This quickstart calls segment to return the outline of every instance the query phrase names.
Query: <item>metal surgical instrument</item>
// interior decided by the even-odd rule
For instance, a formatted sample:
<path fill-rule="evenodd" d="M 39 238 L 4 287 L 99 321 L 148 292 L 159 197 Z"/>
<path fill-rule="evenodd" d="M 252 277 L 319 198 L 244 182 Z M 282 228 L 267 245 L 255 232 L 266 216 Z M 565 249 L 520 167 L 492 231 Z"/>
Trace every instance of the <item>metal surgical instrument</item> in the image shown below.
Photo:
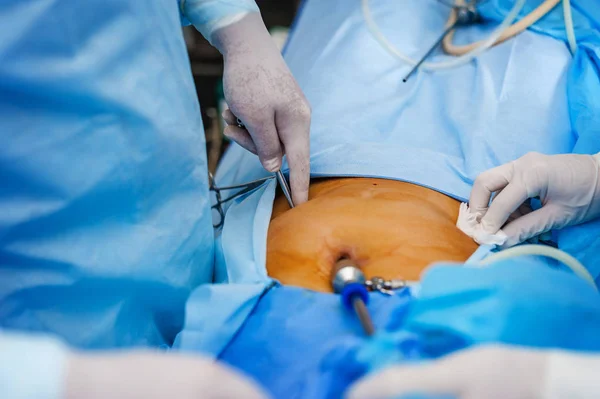
<path fill-rule="evenodd" d="M 405 63 L 412 65 L 419 63 L 421 68 L 432 71 L 454 68 L 468 63 L 488 49 L 517 35 L 530 27 L 550 12 L 557 5 L 562 1 L 566 35 L 570 50 L 574 54 L 577 48 L 577 43 L 573 21 L 570 0 L 545 0 L 534 9 L 524 16 L 519 18 L 520 13 L 525 7 L 528 0 L 514 0 L 513 6 L 499 25 L 488 37 L 473 43 L 462 45 L 453 45 L 452 40 L 455 30 L 446 33 L 442 41 L 442 47 L 445 53 L 456 56 L 456 58 L 437 62 L 426 62 L 414 60 L 403 53 L 388 40 L 377 25 L 370 10 L 369 0 L 361 0 L 362 10 L 368 29 L 375 40 L 393 57 Z M 469 5 L 475 6 L 487 0 L 469 0 L 466 5 L 464 0 L 455 0 L 456 6 L 449 5 L 449 0 L 437 0 L 452 7 L 452 11 L 447 22 L 447 26 L 454 26 L 458 23 L 467 23 L 476 22 L 478 18 L 477 14 L 473 14 L 468 10 Z M 405 82 L 411 74 L 404 78 Z M 432 53 L 428 52 L 426 56 Z"/>
<path fill-rule="evenodd" d="M 275 173 L 277 180 L 290 208 L 294 208 L 294 204 L 292 198 L 291 191 L 287 181 L 280 169 Z M 243 123 L 240 119 L 236 117 L 236 123 L 239 128 L 246 129 L 245 125 Z"/>
<path fill-rule="evenodd" d="M 369 336 L 374 335 L 375 329 L 366 305 L 368 304 L 369 298 L 368 292 L 378 292 L 388 295 L 394 295 L 394 291 L 403 289 L 414 285 L 416 282 L 399 279 L 393 279 L 389 280 L 379 277 L 373 277 L 367 280 L 361 270 L 350 260 L 346 258 L 341 258 L 336 264 L 334 269 L 336 271 L 332 279 L 332 285 L 334 292 L 341 295 L 341 300 L 345 307 L 351 310 L 356 314 L 365 333 Z"/>
<path fill-rule="evenodd" d="M 285 177 L 281 171 L 282 170 L 280 170 L 276 172 L 276 176 L 283 193 L 290 207 L 290 208 L 294 208 L 294 204 L 292 198 L 290 189 Z"/>
<path fill-rule="evenodd" d="M 364 275 L 360 269 L 352 264 L 348 259 L 342 259 L 335 265 L 338 269 L 333 278 L 332 285 L 335 292 L 341 295 L 342 303 L 349 309 L 354 310 L 366 335 L 369 336 L 374 335 L 375 329 L 366 305 L 369 299 L 368 291 L 365 284 L 366 280 Z"/>
<path fill-rule="evenodd" d="M 452 6 L 456 11 L 456 21 L 446 28 L 443 33 L 433 45 L 409 72 L 403 80 L 405 83 L 442 42 L 446 36 L 458 26 L 464 26 L 478 22 L 480 18 L 476 8 L 475 1 L 470 1 L 468 4 Z"/>
<path fill-rule="evenodd" d="M 252 191 L 261 185 L 266 181 L 273 179 L 275 176 L 270 176 L 252 181 L 247 183 L 237 185 L 222 187 L 216 186 L 213 175 L 209 172 L 209 189 L 215 193 L 216 203 L 210 208 L 215 210 L 219 213 L 220 219 L 219 224 L 212 224 L 215 229 L 221 228 L 224 222 L 225 213 L 223 208 L 223 204 L 236 198 Z M 223 199 L 222 191 L 234 190 L 238 189 L 238 191 Z"/>
<path fill-rule="evenodd" d="M 372 292 L 376 291 L 388 295 L 394 295 L 394 291 L 408 287 L 414 284 L 414 282 L 398 279 L 386 280 L 380 277 L 373 277 L 364 283 L 368 290 Z"/>

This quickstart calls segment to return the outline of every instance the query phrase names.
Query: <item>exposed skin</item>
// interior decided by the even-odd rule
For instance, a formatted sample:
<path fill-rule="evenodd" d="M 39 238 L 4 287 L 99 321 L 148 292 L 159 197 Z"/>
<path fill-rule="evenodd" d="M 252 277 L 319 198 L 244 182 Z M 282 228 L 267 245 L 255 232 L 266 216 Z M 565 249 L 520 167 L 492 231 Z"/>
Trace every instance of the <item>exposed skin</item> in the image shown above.
<path fill-rule="evenodd" d="M 290 210 L 284 197 L 280 195 L 276 198 L 267 238 L 267 274 L 286 285 L 298 286 L 322 292 L 331 292 L 331 276 L 336 262 L 342 257 L 349 257 L 369 277 L 399 278 L 413 281 L 417 280 L 426 266 L 437 261 L 465 261 L 478 246 L 455 226 L 460 203 L 452 198 L 430 189 L 407 183 L 389 180 L 364 178 L 323 179 L 311 183 L 309 194 L 309 201 Z"/>

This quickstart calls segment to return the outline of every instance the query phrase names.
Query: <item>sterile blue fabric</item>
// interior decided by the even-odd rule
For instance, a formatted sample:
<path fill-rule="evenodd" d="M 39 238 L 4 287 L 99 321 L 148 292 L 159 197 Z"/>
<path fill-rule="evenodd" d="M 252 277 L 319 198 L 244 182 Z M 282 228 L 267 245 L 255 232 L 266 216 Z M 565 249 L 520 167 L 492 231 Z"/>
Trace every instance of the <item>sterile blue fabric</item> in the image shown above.
<path fill-rule="evenodd" d="M 269 391 L 276 398 L 340 398 L 347 386 L 368 371 L 366 363 L 357 359 L 357 354 L 370 340 L 363 332 L 361 325 L 353 314 L 341 304 L 338 296 L 291 287 L 276 286 L 269 290 L 258 304 L 233 341 L 221 352 L 219 359 L 248 374 Z M 391 297 L 377 293 L 371 294 L 368 306 L 377 330 L 397 329 L 403 313 L 407 311 L 411 296 L 407 289 Z"/>
<path fill-rule="evenodd" d="M 466 262 L 466 264 L 471 265 L 479 263 L 479 262 L 487 257 L 496 247 L 495 245 L 480 245 L 477 249 L 469 258 Z"/>
<path fill-rule="evenodd" d="M 529 31 L 490 49 L 472 62 L 455 69 L 417 74 L 404 84 L 402 79 L 410 68 L 390 56 L 372 37 L 368 31 L 358 2 L 309 0 L 303 3 L 301 17 L 296 21 L 284 54 L 287 62 L 312 106 L 311 145 L 311 172 L 313 176 L 364 176 L 403 180 L 431 188 L 463 201 L 468 198 L 474 178 L 483 171 L 518 158 L 527 152 L 566 153 L 583 147 L 582 141 L 594 143 L 591 123 L 573 127 L 572 108 L 576 102 L 568 97 L 569 90 L 573 90 L 572 57 L 563 39 Z M 274 181 L 229 206 L 217 250 L 217 275 L 222 282 L 247 284 L 253 279 L 264 285 L 267 279 L 265 267 L 266 239 L 274 192 Z M 410 56 L 420 55 L 442 30 L 450 10 L 436 0 L 406 1 L 401 8 L 393 1 L 371 1 L 372 14 L 388 39 Z M 222 160 L 216 177 L 217 185 L 237 184 L 268 176 L 255 156 L 234 144 Z M 462 29 L 455 35 L 457 44 L 471 42 L 485 37 L 496 24 L 485 24 Z M 580 258 L 600 250 L 597 246 L 584 247 L 577 236 L 572 236 L 570 246 Z M 501 18 L 507 2 L 493 3 Z M 589 96 L 585 98 L 581 109 L 597 100 Z M 432 61 L 449 59 L 445 54 L 435 54 Z M 589 269 L 600 273 L 600 264 L 592 262 Z M 477 257 L 486 256 L 490 248 L 478 251 Z M 220 326 L 233 337 L 234 331 L 226 326 Z M 575 12 L 577 22 L 583 14 Z M 487 5 L 486 19 L 492 8 Z M 591 230 L 600 232 L 600 224 Z M 581 21 L 576 26 L 587 26 Z"/>
<path fill-rule="evenodd" d="M 64 381 L 67 371 L 67 348 L 62 342 L 47 336 L 11 333 L 0 330 L 0 354 L 2 361 L 0 361 L 0 397 L 8 399 L 17 398 L 31 398 L 60 399 L 64 398 Z"/>
<path fill-rule="evenodd" d="M 578 47 L 568 71 L 567 84 L 567 96 L 571 128 L 578 139 L 570 152 L 585 154 L 594 154 L 600 152 L 600 97 L 596 94 L 600 92 L 600 3 L 594 0 L 572 0 L 572 13 Z M 557 233 L 559 247 L 574 256 L 583 263 L 594 277 L 600 277 L 600 257 L 594 255 L 600 252 L 600 219 L 583 225 L 567 228 Z M 533 26 L 532 30 L 566 42 L 566 37 L 562 5 L 559 5 Z M 501 21 L 513 5 L 511 0 L 493 0 L 483 3 L 478 9 L 485 19 L 497 22 Z M 525 15 L 539 4 L 535 2 L 529 2 L 520 14 Z"/>
<path fill-rule="evenodd" d="M 195 290 L 188 300 L 186 308 L 186 319 L 183 331 L 177 336 L 172 349 L 199 352 L 206 356 L 217 357 L 230 343 L 232 338 L 244 324 L 251 313 L 267 289 L 275 284 L 271 280 L 264 283 L 246 284 L 224 284 L 204 285 Z"/>
<path fill-rule="evenodd" d="M 304 398 L 338 398 L 354 382 L 366 374 L 399 363 L 406 364 L 433 360 L 458 350 L 489 343 L 600 352 L 597 332 L 600 327 L 600 295 L 585 281 L 567 271 L 554 269 L 537 258 L 521 257 L 496 263 L 486 268 L 459 267 L 455 264 L 442 264 L 432 268 L 425 274 L 417 298 L 409 289 L 402 290 L 391 296 L 371 292 L 368 306 L 377 334 L 370 339 L 365 336 L 357 318 L 343 306 L 338 296 L 314 292 L 293 287 L 273 286 L 257 304 L 236 336 L 220 354 L 219 359 L 252 376 L 275 397 Z"/>
<path fill-rule="evenodd" d="M 600 90 L 600 3 L 589 0 L 576 2 L 579 11 L 594 23 L 585 29 L 578 30 L 578 48 L 570 71 L 568 83 L 568 92 L 571 123 L 578 136 L 578 140 L 573 150 L 574 153 L 591 154 L 600 152 L 600 98 L 598 94 Z M 569 227 L 558 232 L 558 243 L 560 248 L 571 254 L 581 261 L 596 279 L 597 285 L 600 285 L 600 252 L 600 220 L 595 220 L 580 226 Z"/>
<path fill-rule="evenodd" d="M 178 0 L 179 2 L 184 24 L 193 24 L 195 28 L 199 30 L 208 41 L 211 41 L 213 33 L 217 30 L 225 27 L 237 21 L 246 14 L 254 12 L 259 12 L 259 8 L 254 0 Z"/>
<path fill-rule="evenodd" d="M 271 206 L 275 195 L 275 178 L 260 186 L 251 194 L 237 198 L 233 201 L 236 206 L 226 213 L 225 224 L 236 222 L 251 227 L 247 234 L 240 237 L 240 232 L 228 229 L 216 240 L 216 253 L 217 265 L 215 269 L 215 279 L 219 284 L 204 285 L 195 290 L 187 302 L 185 324 L 182 332 L 178 335 L 173 349 L 202 352 L 206 355 L 217 356 L 243 324 L 246 318 L 258 302 L 265 289 L 275 283 L 267 275 L 265 265 L 265 252 L 260 250 L 265 247 L 256 244 L 252 238 L 266 237 L 269 223 Z M 231 264 L 244 264 L 244 268 L 227 268 Z M 223 250 L 224 246 L 236 249 L 228 251 Z"/>
<path fill-rule="evenodd" d="M 213 278 L 213 235 L 208 197 L 207 165 L 201 115 L 183 36 L 177 2 L 170 0 L 92 0 L 81 2 L 34 0 L 23 2 L 0 2 L 0 136 L 0 328 L 53 333 L 62 337 L 71 345 L 83 348 L 99 348 L 133 346 L 170 346 L 183 324 L 185 301 L 194 287 Z"/>
<path fill-rule="evenodd" d="M 435 358 L 472 345 L 495 342 L 543 348 L 560 348 L 568 350 L 600 351 L 600 342 L 597 338 L 597 332 L 600 327 L 600 294 L 585 281 L 572 273 L 550 267 L 536 258 L 524 257 L 495 263 L 488 267 L 476 268 L 441 265 L 429 269 L 422 278 L 419 298 L 411 308 L 404 327 L 422 338 L 421 348 L 425 357 Z"/>
<path fill-rule="evenodd" d="M 598 151 L 598 99 L 593 96 L 598 78 L 595 30 L 598 22 L 583 19 L 596 8 L 591 2 L 573 0 L 579 49 L 572 58 L 563 33 L 548 23 L 562 20 L 558 7 L 535 27 L 485 52 L 471 63 L 453 69 L 415 74 L 406 84 L 401 81 L 410 68 L 389 55 L 368 33 L 358 2 L 306 0 L 286 46 L 285 58 L 312 107 L 311 142 L 311 173 L 313 177 L 342 176 L 378 177 L 413 182 L 466 202 L 475 177 L 484 170 L 512 161 L 532 150 L 548 154 Z M 233 328 L 223 322 L 209 331 L 187 323 L 181 335 L 198 333 L 208 340 L 211 334 L 221 334 L 214 348 L 180 342 L 179 350 L 207 351 L 254 376 L 275 393 L 287 382 L 285 397 L 326 397 L 360 374 L 400 360 L 424 360 L 470 345 L 494 341 L 596 350 L 586 332 L 580 343 L 569 342 L 558 319 L 542 318 L 548 329 L 534 328 L 539 340 L 522 328 L 507 334 L 508 326 L 530 316 L 526 324 L 535 322 L 531 308 L 566 318 L 574 330 L 591 331 L 599 326 L 596 317 L 584 318 L 585 314 L 596 312 L 596 300 L 586 283 L 560 270 L 547 270 L 556 264 L 541 258 L 515 263 L 513 268 L 467 269 L 434 270 L 421 288 L 426 296 L 415 312 L 405 313 L 414 305 L 407 303 L 398 304 L 399 317 L 386 316 L 397 323 L 371 347 L 338 346 L 335 352 L 317 339 L 340 341 L 339 323 L 349 328 L 327 304 L 342 306 L 336 296 L 269 285 L 265 267 L 266 239 L 276 184 L 272 181 L 229 206 L 217 249 L 217 276 L 232 286 L 231 290 L 209 288 L 211 303 L 201 305 L 217 313 L 236 314 L 231 299 L 237 284 L 255 284 L 258 289 L 272 287 L 261 297 L 256 290 L 234 297 L 249 316 L 239 329 L 238 313 Z M 400 8 L 396 1 L 370 1 L 373 16 L 387 38 L 410 57 L 417 58 L 438 38 L 450 10 L 437 0 L 407 1 Z M 590 223 L 559 232 L 557 244 L 584 262 L 596 278 L 600 275 L 600 223 Z M 222 161 L 215 179 L 219 185 L 239 184 L 267 176 L 256 156 L 233 144 Z M 489 1 L 482 12 L 489 23 L 461 29 L 454 38 L 457 44 L 473 42 L 486 37 L 513 2 Z M 447 276 L 449 281 L 464 279 L 447 297 L 437 273 L 461 273 Z M 511 301 L 510 281 L 517 267 L 524 269 L 514 277 L 523 291 Z M 494 248 L 482 246 L 468 263 L 473 264 L 488 255 Z M 402 349 L 387 357 L 383 355 L 390 342 L 411 351 L 408 357 Z M 440 324 L 427 324 L 429 312 L 437 311 Z M 456 327 L 457 315 L 466 315 L 471 324 Z M 201 300 L 192 295 L 187 308 L 195 310 Z M 431 61 L 443 61 L 453 57 L 436 52 Z M 538 299 L 524 290 L 530 280 Z M 585 302 L 570 300 L 583 289 Z M 332 369 L 336 369 L 339 381 L 327 380 Z M 274 378 L 276 368 L 291 367 Z M 474 290 L 474 281 L 484 286 L 481 292 Z M 444 307 L 435 310 L 436 297 Z M 230 344 L 222 351 L 227 334 Z M 555 291 L 564 286 L 565 291 L 557 296 Z"/>

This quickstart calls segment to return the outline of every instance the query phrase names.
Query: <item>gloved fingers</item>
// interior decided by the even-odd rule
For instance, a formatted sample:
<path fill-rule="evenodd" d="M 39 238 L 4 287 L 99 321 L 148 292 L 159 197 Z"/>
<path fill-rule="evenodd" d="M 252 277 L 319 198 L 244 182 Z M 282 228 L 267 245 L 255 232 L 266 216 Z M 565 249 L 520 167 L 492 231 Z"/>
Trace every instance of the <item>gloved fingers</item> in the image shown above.
<path fill-rule="evenodd" d="M 523 216 L 532 212 L 533 210 L 529 201 L 526 201 L 518 207 L 509 217 L 507 220 L 506 224 L 507 224 Z"/>
<path fill-rule="evenodd" d="M 482 217 L 481 222 L 484 231 L 492 234 L 497 232 L 505 223 L 511 214 L 516 210 L 524 203 L 528 196 L 526 187 L 520 182 L 516 181 L 510 183 L 497 195 L 495 197 L 484 216 Z"/>
<path fill-rule="evenodd" d="M 154 399 L 174 397 L 180 399 L 213 398 L 245 398 L 260 399 L 269 397 L 250 379 L 226 366 L 217 364 L 214 360 L 188 356 L 143 351 L 114 353 L 74 354 L 69 357 L 68 369 L 65 384 L 65 398 L 105 399 L 103 398 L 120 399 L 138 398 Z"/>
<path fill-rule="evenodd" d="M 478 176 L 474 182 L 469 201 L 469 207 L 472 212 L 476 212 L 485 213 L 488 207 L 492 193 L 502 189 L 507 186 L 513 177 L 514 169 L 513 163 L 508 163 L 503 165 L 493 168 L 482 173 Z"/>
<path fill-rule="evenodd" d="M 346 396 L 347 399 L 382 399 L 402 397 L 404 395 L 452 395 L 458 393 L 461 376 L 453 372 L 453 369 L 440 367 L 439 362 L 429 365 L 398 367 L 392 367 L 372 376 L 364 378 L 353 385 L 348 392 Z"/>
<path fill-rule="evenodd" d="M 283 153 L 283 149 L 277 131 L 275 124 L 275 115 L 270 113 L 267 115 L 262 115 L 258 118 L 249 118 L 249 120 L 243 119 L 246 128 L 251 136 L 261 163 L 266 170 L 270 172 L 276 172 L 281 168 Z"/>
<path fill-rule="evenodd" d="M 290 171 L 290 186 L 292 193 L 294 204 L 298 205 L 307 201 L 310 181 L 310 141 L 309 137 L 310 123 L 310 109 L 306 110 L 297 115 L 290 114 L 290 111 L 281 111 L 276 113 L 276 124 L 280 138 L 283 144 Z"/>
<path fill-rule="evenodd" d="M 252 138 L 246 129 L 240 128 L 234 125 L 230 125 L 225 127 L 223 134 L 227 137 L 232 140 L 238 144 L 242 147 L 254 154 L 257 154 L 257 150 Z"/>
<path fill-rule="evenodd" d="M 508 223 L 502 230 L 509 237 L 501 248 L 507 248 L 518 244 L 540 234 L 547 232 L 557 227 L 563 227 L 556 225 L 561 222 L 559 218 L 560 212 L 554 205 L 550 204 L 537 210 L 520 217 Z"/>
<path fill-rule="evenodd" d="M 226 123 L 229 125 L 237 126 L 237 118 L 229 108 L 227 108 L 224 112 L 223 110 L 222 116 Z"/>

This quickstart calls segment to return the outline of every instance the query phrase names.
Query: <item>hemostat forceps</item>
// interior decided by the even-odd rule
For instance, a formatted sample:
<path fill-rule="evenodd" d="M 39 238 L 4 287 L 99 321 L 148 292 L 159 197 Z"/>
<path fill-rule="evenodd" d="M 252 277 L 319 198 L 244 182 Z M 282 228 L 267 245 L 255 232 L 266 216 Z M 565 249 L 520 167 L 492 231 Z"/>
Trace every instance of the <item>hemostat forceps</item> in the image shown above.
<path fill-rule="evenodd" d="M 291 194 L 291 191 L 286 179 L 280 169 L 275 173 L 277 180 L 290 208 L 294 208 L 294 205 Z M 236 123 L 239 128 L 246 129 L 245 125 L 243 123 L 240 119 L 236 117 Z"/>
<path fill-rule="evenodd" d="M 292 198 L 290 189 L 286 179 L 281 170 L 280 170 L 276 172 L 276 174 L 277 180 L 286 199 L 290 208 L 294 208 L 294 204 Z"/>
<path fill-rule="evenodd" d="M 219 214 L 220 220 L 218 224 L 212 224 L 215 229 L 221 228 L 224 222 L 225 213 L 222 205 L 227 202 L 252 191 L 261 185 L 266 181 L 273 179 L 275 176 L 270 176 L 252 181 L 247 183 L 237 185 L 222 187 L 217 187 L 215 183 L 213 175 L 209 172 L 209 189 L 215 193 L 216 200 L 216 204 L 212 205 L 211 209 L 215 209 Z M 235 190 L 240 190 L 223 199 L 222 191 Z"/>

